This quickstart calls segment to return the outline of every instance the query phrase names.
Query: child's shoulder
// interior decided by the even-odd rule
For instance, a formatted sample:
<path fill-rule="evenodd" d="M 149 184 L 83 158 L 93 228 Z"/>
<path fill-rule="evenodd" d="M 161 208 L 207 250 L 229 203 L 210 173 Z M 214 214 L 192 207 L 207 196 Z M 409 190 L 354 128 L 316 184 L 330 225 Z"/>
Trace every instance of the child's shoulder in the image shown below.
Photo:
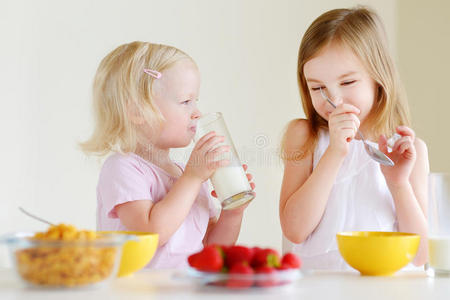
<path fill-rule="evenodd" d="M 427 146 L 424 140 L 421 139 L 417 137 L 415 137 L 414 142 L 414 144 L 417 150 L 423 152 L 427 153 L 428 149 L 427 151 Z"/>
<path fill-rule="evenodd" d="M 106 165 L 112 165 L 132 163 L 136 163 L 138 161 L 137 160 L 136 156 L 130 153 L 125 153 L 113 152 L 106 158 L 103 164 Z"/>
<path fill-rule="evenodd" d="M 105 160 L 102 167 L 102 172 L 128 172 L 131 170 L 136 171 L 140 173 L 143 173 L 144 166 L 140 160 L 138 156 L 130 153 L 121 153 L 115 152 L 108 156 Z"/>
<path fill-rule="evenodd" d="M 309 121 L 305 119 L 292 119 L 288 124 L 284 135 L 284 139 L 286 148 L 292 148 L 296 149 L 301 146 L 307 141 L 310 136 L 311 132 Z"/>
<path fill-rule="evenodd" d="M 426 143 L 421 139 L 417 137 L 414 140 L 414 144 L 416 151 L 417 158 L 416 161 L 416 165 L 421 165 L 424 170 L 429 171 L 429 164 L 428 151 Z"/>

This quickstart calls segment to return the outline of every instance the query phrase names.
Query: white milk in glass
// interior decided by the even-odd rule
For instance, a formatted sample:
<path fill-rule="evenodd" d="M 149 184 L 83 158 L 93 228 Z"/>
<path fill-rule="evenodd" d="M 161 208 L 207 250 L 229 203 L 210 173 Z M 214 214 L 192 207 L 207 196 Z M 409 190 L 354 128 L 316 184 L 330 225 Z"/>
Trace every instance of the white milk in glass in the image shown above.
<path fill-rule="evenodd" d="M 429 266 L 434 269 L 434 273 L 446 273 L 450 274 L 450 237 L 429 237 L 428 241 L 429 247 Z"/>
<path fill-rule="evenodd" d="M 431 276 L 450 276 L 450 174 L 442 173 L 431 173 L 429 176 L 429 197 L 428 220 L 429 237 L 428 238 L 428 268 L 427 273 Z"/>
<path fill-rule="evenodd" d="M 217 169 L 211 178 L 211 182 L 213 185 L 217 194 L 220 195 L 223 199 L 227 199 L 231 197 L 244 191 L 250 191 L 251 189 L 250 185 L 246 177 L 245 172 L 241 166 L 232 166 L 228 167 L 224 167 Z M 245 176 L 245 181 L 241 180 Z"/>
<path fill-rule="evenodd" d="M 229 165 L 217 169 L 210 179 L 220 202 L 221 202 L 223 209 L 231 209 L 236 208 L 250 201 L 254 198 L 254 194 L 249 183 L 245 172 L 242 166 L 232 140 L 221 113 L 212 113 L 202 116 L 198 122 L 198 127 L 195 139 L 197 140 L 206 134 L 212 131 L 216 132 L 217 135 L 224 136 L 225 138 L 224 142 L 215 146 L 230 145 L 230 152 L 224 153 L 218 157 L 214 160 L 220 160 L 225 159 L 229 161 Z"/>

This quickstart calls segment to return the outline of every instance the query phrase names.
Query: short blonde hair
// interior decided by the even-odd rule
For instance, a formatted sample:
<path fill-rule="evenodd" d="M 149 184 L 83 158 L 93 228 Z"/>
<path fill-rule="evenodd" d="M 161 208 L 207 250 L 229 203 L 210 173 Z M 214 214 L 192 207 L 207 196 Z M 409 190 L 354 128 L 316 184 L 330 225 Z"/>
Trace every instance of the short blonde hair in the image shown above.
<path fill-rule="evenodd" d="M 130 107 L 135 107 L 151 128 L 156 128 L 162 123 L 163 118 L 153 100 L 152 86 L 155 78 L 143 72 L 146 68 L 161 72 L 169 68 L 179 61 L 186 58 L 192 60 L 187 54 L 172 46 L 137 41 L 121 45 L 108 54 L 101 62 L 96 73 L 93 84 L 93 99 L 95 126 L 92 136 L 85 142 L 79 144 L 85 153 L 102 156 L 107 154 L 111 151 L 116 151 L 124 153 L 135 151 L 138 141 L 138 136 L 136 127 L 130 119 L 128 111 Z"/>
<path fill-rule="evenodd" d="M 295 159 L 301 159 L 314 148 L 317 142 L 318 133 L 320 128 L 328 129 L 328 122 L 319 115 L 314 109 L 304 73 L 304 65 L 313 58 L 326 46 L 335 43 L 348 47 L 360 60 L 377 86 L 375 102 L 366 120 L 372 130 L 366 134 L 371 137 L 383 134 L 389 137 L 395 132 L 395 128 L 400 125 L 410 125 L 409 110 L 405 94 L 396 69 L 388 49 L 385 31 L 378 15 L 373 11 L 364 7 L 357 7 L 352 9 L 337 9 L 326 12 L 317 18 L 309 27 L 305 33 L 301 42 L 298 55 L 297 79 L 301 97 L 303 109 L 309 124 L 311 134 L 302 149 L 298 150 L 303 154 Z M 291 157 L 285 152 L 286 137 L 284 137 L 282 143 L 282 157 Z"/>

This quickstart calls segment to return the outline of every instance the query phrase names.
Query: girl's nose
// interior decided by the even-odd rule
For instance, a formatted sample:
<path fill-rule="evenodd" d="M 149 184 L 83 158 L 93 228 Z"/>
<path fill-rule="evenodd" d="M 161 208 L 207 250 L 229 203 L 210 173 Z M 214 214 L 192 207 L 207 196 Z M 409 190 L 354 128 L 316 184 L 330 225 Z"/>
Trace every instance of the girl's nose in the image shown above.
<path fill-rule="evenodd" d="M 195 109 L 195 110 L 191 116 L 192 121 L 193 120 L 198 119 L 201 117 L 201 112 L 197 109 Z"/>
<path fill-rule="evenodd" d="M 338 96 L 339 97 L 334 97 L 333 101 L 336 106 L 337 106 L 344 102 L 342 97 Z"/>
<path fill-rule="evenodd" d="M 343 103 L 343 98 L 341 94 L 335 91 L 329 91 L 329 99 L 337 106 Z"/>

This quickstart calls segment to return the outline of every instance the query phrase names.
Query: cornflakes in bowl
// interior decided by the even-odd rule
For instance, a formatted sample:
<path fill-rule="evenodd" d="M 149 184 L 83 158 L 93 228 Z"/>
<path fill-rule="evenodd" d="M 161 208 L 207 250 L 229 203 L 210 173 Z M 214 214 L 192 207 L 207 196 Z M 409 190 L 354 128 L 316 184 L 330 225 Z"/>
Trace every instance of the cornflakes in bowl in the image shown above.
<path fill-rule="evenodd" d="M 72 287 L 85 286 L 105 282 L 117 275 L 118 266 L 120 261 L 122 245 L 132 237 L 126 235 L 106 234 L 99 234 L 93 231 L 79 230 L 70 225 L 60 224 L 50 227 L 46 232 L 30 233 L 18 233 L 7 236 L 3 240 L 9 247 L 17 272 L 24 281 L 35 286 L 56 287 Z"/>

